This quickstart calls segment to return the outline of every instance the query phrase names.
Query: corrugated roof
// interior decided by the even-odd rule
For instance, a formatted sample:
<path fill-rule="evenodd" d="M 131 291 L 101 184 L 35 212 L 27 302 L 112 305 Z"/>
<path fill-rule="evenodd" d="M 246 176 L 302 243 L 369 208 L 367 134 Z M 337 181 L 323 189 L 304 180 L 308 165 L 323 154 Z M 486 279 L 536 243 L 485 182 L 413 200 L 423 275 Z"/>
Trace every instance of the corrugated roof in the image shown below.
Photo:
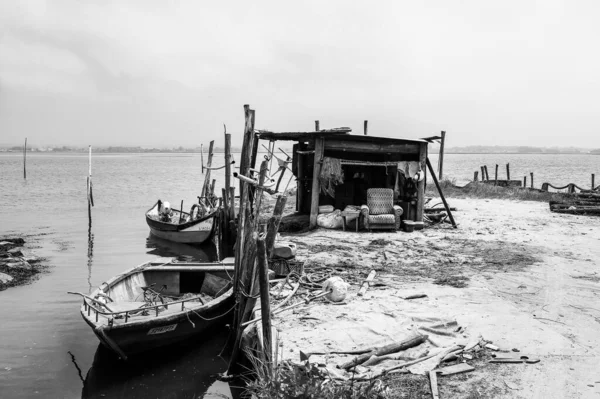
<path fill-rule="evenodd" d="M 358 135 L 348 134 L 351 130 L 348 128 L 340 128 L 310 132 L 282 132 L 278 133 L 265 131 L 256 131 L 259 135 L 261 139 L 277 141 L 279 140 L 286 141 L 308 141 L 317 138 L 357 142 L 390 143 L 428 143 L 428 141 L 421 139 L 409 139 L 382 137 L 367 135 Z"/>

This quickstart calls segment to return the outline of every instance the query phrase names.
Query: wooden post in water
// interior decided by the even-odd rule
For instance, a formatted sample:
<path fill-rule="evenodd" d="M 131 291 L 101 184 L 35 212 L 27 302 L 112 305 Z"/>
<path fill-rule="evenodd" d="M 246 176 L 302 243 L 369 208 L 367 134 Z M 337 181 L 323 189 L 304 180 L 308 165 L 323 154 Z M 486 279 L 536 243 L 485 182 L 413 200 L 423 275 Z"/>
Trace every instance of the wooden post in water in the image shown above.
<path fill-rule="evenodd" d="M 527 176 L 524 176 L 523 181 L 523 187 L 526 188 L 527 188 Z"/>
<path fill-rule="evenodd" d="M 365 120 L 364 123 L 364 135 L 366 136 L 368 133 L 368 120 Z"/>
<path fill-rule="evenodd" d="M 595 174 L 591 174 L 591 189 L 594 190 L 595 188 Z"/>
<path fill-rule="evenodd" d="M 474 172 L 474 176 L 473 180 L 474 182 L 478 182 L 478 171 L 476 171 Z"/>
<path fill-rule="evenodd" d="M 438 176 L 439 180 L 443 180 L 443 161 L 444 155 L 445 139 L 446 133 L 445 131 L 441 131 L 441 140 L 439 152 L 438 165 Z"/>
<path fill-rule="evenodd" d="M 506 165 L 507 179 L 507 181 L 511 182 L 510 181 L 510 165 L 508 162 Z"/>
<path fill-rule="evenodd" d="M 260 289 L 261 308 L 261 312 L 263 336 L 264 359 L 269 371 L 272 371 L 271 353 L 272 355 L 272 345 L 270 299 L 267 255 L 266 252 L 265 238 L 262 233 L 257 240 L 257 255 L 258 277 Z"/>
<path fill-rule="evenodd" d="M 91 209 L 94 205 L 93 197 L 92 182 L 92 150 L 91 145 L 89 146 L 88 167 L 87 190 L 88 210 L 88 217 L 89 229 L 91 229 L 92 220 L 91 213 Z"/>
<path fill-rule="evenodd" d="M 483 182 L 485 181 L 485 171 L 484 166 L 479 167 L 481 168 L 482 183 Z"/>
<path fill-rule="evenodd" d="M 532 172 L 530 172 L 531 180 L 531 188 L 534 188 L 534 173 Z"/>
<path fill-rule="evenodd" d="M 500 165 L 496 164 L 495 171 L 495 186 L 497 186 L 498 182 L 498 170 L 499 166 Z"/>
<path fill-rule="evenodd" d="M 208 159 L 206 167 L 205 178 L 203 186 L 201 193 L 201 198 L 203 198 L 208 199 L 209 195 L 210 185 L 211 170 L 213 154 L 214 140 L 210 142 L 209 149 Z"/>
<path fill-rule="evenodd" d="M 24 164 L 24 178 L 26 181 L 26 161 L 27 143 L 27 138 L 25 138 L 25 142 L 23 150 Z"/>
<path fill-rule="evenodd" d="M 488 169 L 486 164 L 485 166 L 484 164 L 484 169 L 486 177 L 486 181 L 489 181 L 490 180 L 489 175 Z"/>
<path fill-rule="evenodd" d="M 317 119 L 315 122 L 315 131 L 320 131 L 319 121 Z"/>

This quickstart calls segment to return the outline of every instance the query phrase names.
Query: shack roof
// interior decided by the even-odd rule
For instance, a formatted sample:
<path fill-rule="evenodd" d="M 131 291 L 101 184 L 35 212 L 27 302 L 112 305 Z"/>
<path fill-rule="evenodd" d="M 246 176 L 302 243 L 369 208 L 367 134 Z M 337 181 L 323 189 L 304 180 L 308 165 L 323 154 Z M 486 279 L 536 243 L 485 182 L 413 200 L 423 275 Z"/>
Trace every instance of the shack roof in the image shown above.
<path fill-rule="evenodd" d="M 421 139 L 407 139 L 359 135 L 348 134 L 352 131 L 350 128 L 339 128 L 310 132 L 282 132 L 278 133 L 267 131 L 257 130 L 260 139 L 276 141 L 296 141 L 305 142 L 316 138 L 333 139 L 338 141 L 359 142 L 366 142 L 382 144 L 397 144 L 420 143 L 428 143 L 428 141 Z"/>

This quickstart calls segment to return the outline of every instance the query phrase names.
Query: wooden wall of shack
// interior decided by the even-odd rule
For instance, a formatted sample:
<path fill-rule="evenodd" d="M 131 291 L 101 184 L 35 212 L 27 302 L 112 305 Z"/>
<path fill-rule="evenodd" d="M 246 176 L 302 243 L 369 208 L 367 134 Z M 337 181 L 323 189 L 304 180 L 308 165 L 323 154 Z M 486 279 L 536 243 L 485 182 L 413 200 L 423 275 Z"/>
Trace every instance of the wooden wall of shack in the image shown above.
<path fill-rule="evenodd" d="M 310 225 L 315 228 L 319 205 L 333 205 L 337 209 L 343 209 L 347 205 L 359 205 L 366 204 L 366 189 L 371 188 L 395 188 L 397 168 L 394 164 L 403 161 L 411 161 L 418 162 L 422 171 L 426 171 L 427 142 L 423 140 L 408 140 L 334 133 L 321 131 L 295 134 L 287 133 L 260 133 L 260 138 L 264 140 L 283 140 L 294 141 L 293 150 L 292 171 L 297 179 L 297 193 L 296 210 L 301 213 L 310 214 Z M 335 158 L 347 161 L 370 162 L 366 165 L 344 165 L 344 183 L 335 187 L 335 199 L 321 191 L 318 177 L 325 157 Z M 395 202 L 405 209 L 403 218 L 416 221 L 423 221 L 424 192 L 426 180 L 417 183 L 413 195 L 395 198 Z M 386 167 L 380 164 L 387 163 Z"/>

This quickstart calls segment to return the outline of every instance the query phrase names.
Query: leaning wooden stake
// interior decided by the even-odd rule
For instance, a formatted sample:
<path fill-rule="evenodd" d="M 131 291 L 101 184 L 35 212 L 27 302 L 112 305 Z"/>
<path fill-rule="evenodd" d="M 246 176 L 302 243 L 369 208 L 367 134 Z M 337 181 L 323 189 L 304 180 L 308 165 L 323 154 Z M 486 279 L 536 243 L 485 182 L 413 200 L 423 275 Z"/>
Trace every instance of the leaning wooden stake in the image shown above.
<path fill-rule="evenodd" d="M 263 335 L 263 340 L 264 358 L 270 371 L 272 364 L 271 360 L 272 349 L 271 320 L 269 282 L 267 256 L 266 252 L 265 237 L 261 234 L 257 240 L 257 252 L 258 276 L 260 288 L 261 308 L 262 325 Z"/>
<path fill-rule="evenodd" d="M 486 164 L 485 166 L 484 164 L 485 177 L 486 181 L 489 181 L 490 180 L 489 175 L 488 169 Z"/>
<path fill-rule="evenodd" d="M 485 180 L 485 171 L 483 166 L 479 167 L 481 168 L 481 172 L 482 182 L 486 181 Z"/>
<path fill-rule="evenodd" d="M 267 233 L 265 241 L 267 250 L 267 257 L 271 259 L 274 246 L 275 240 L 279 227 L 281 221 L 282 215 L 287 199 L 287 195 L 279 195 L 274 209 L 272 217 L 268 221 Z"/>
<path fill-rule="evenodd" d="M 214 140 L 210 142 L 208 158 L 206 167 L 205 178 L 201 193 L 201 198 L 203 198 L 208 199 L 210 186 L 211 169 L 210 168 L 212 165 L 213 152 Z"/>
<path fill-rule="evenodd" d="M 24 164 L 24 179 L 26 179 L 26 161 L 27 143 L 27 138 L 25 138 L 25 142 L 23 150 Z"/>
<path fill-rule="evenodd" d="M 507 181 L 510 181 L 510 165 L 508 162 L 506 165 L 507 179 Z"/>
<path fill-rule="evenodd" d="M 426 162 L 429 170 L 432 176 L 432 178 L 434 182 L 439 193 L 447 213 L 454 228 L 457 228 L 457 225 L 454 219 L 450 209 L 444 196 L 438 180 L 433 169 L 429 160 L 429 158 L 427 158 Z"/>
<path fill-rule="evenodd" d="M 476 182 L 478 182 L 478 171 L 475 171 L 474 173 L 474 177 L 473 181 Z"/>

